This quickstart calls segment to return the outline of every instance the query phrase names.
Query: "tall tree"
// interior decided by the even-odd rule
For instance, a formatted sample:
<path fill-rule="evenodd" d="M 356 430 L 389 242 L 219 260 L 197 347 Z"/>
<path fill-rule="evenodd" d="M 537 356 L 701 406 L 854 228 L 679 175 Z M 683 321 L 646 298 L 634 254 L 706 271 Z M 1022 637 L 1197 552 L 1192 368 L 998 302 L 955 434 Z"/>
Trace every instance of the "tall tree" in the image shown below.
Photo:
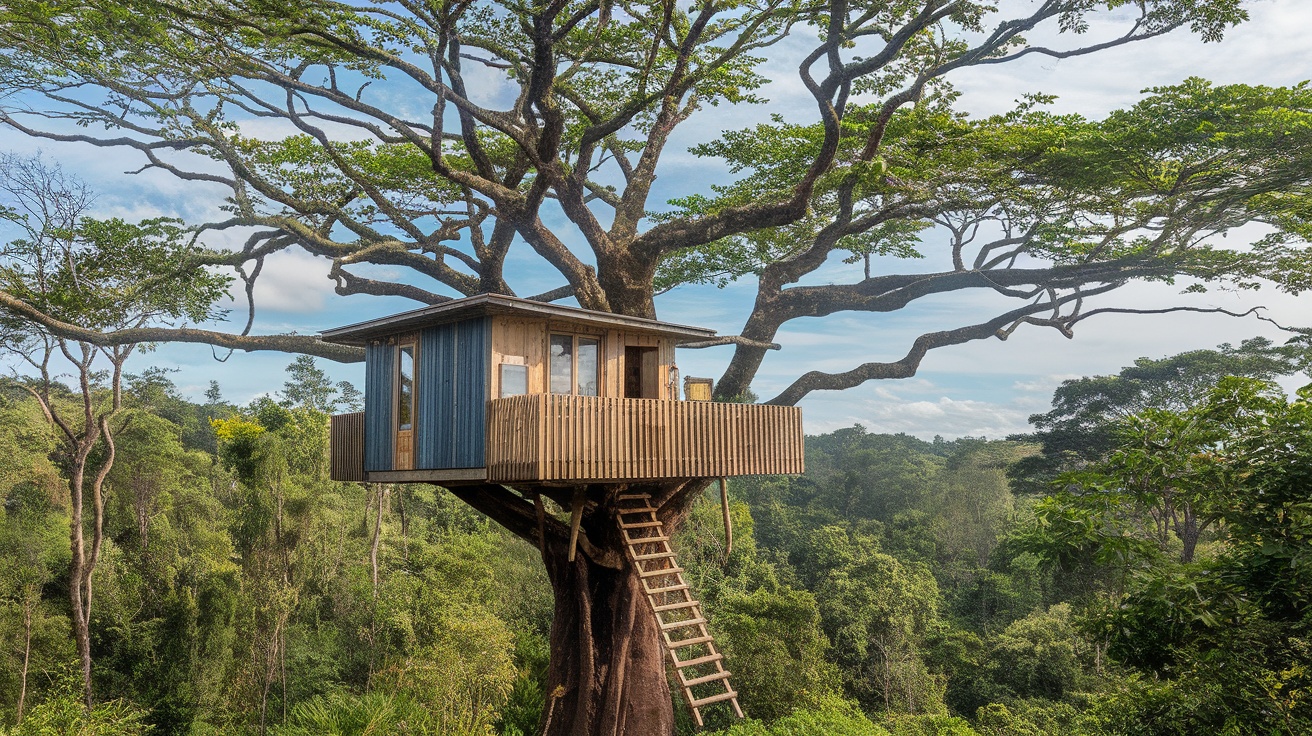
<path fill-rule="evenodd" d="M 86 216 L 93 196 L 79 181 L 38 159 L 7 156 L 0 159 L 0 216 L 19 232 L 0 248 L 0 282 L 5 292 L 62 321 L 81 325 L 88 331 L 115 331 L 185 319 L 202 320 L 212 317 L 211 306 L 224 292 L 228 278 L 193 270 L 178 271 L 175 264 L 192 249 L 181 228 L 163 219 L 132 224 L 119 220 L 96 220 Z M 17 381 L 38 402 L 58 442 L 52 456 L 68 483 L 71 510 L 69 591 L 74 635 L 81 661 L 84 700 L 88 709 L 93 705 L 90 634 L 94 574 L 104 539 L 105 481 L 115 462 L 114 420 L 123 408 L 123 368 L 138 345 L 130 343 L 102 346 L 53 334 L 34 322 L 7 315 L 0 322 L 0 348 L 30 370 Z M 72 392 L 59 381 L 62 361 L 72 372 Z M 90 545 L 86 539 L 88 499 L 90 508 Z"/>
<path fill-rule="evenodd" d="M 1029 417 L 1037 432 L 1012 438 L 1037 441 L 1041 446 L 1041 452 L 1014 463 L 1007 472 L 1020 490 L 1043 493 L 1059 473 L 1102 459 L 1119 444 L 1118 425 L 1148 408 L 1181 411 L 1202 402 L 1216 382 L 1226 376 L 1240 376 L 1268 380 L 1308 370 L 1312 356 L 1304 338 L 1295 338 L 1281 347 L 1264 338 L 1251 338 L 1236 346 L 1224 343 L 1213 350 L 1194 350 L 1159 359 L 1143 357 L 1114 375 L 1085 377 L 1065 380 L 1053 394 L 1051 411 Z"/>
<path fill-rule="evenodd" d="M 227 194 L 226 219 L 201 225 L 200 235 L 240 233 L 243 247 L 188 253 L 180 268 L 234 267 L 248 295 L 270 254 L 298 248 L 328 260 L 338 294 L 392 295 L 434 305 L 456 294 L 513 293 L 505 267 L 512 248 L 521 244 L 559 273 L 563 284 L 530 299 L 573 298 L 586 308 L 654 318 L 656 292 L 680 285 L 755 278 L 757 300 L 739 335 L 719 339 L 735 351 L 716 389 L 723 398 L 745 394 L 781 328 L 793 320 L 842 312 L 883 313 L 944 293 L 975 290 L 1014 300 L 993 317 L 921 335 L 898 360 L 867 362 L 840 373 L 807 372 L 770 401 L 790 405 L 812 392 L 913 374 L 928 350 L 1011 333 L 1025 323 L 1067 333 L 1087 316 L 1134 308 L 1089 308 L 1089 300 L 1136 280 L 1191 279 L 1247 285 L 1264 276 L 1295 292 L 1309 283 L 1304 241 L 1312 92 L 1186 82 L 1100 121 L 1045 113 L 1035 97 L 1011 114 L 974 120 L 954 110 L 949 77 L 961 69 L 1004 64 L 1032 54 L 1066 59 L 1187 29 L 1210 41 L 1246 16 L 1238 0 L 1048 0 L 1004 9 L 971 0 L 671 2 L 617 3 L 607 1 L 298 3 L 291 7 L 244 0 L 124 0 L 87 6 L 18 1 L 0 11 L 0 80 L 33 106 L 2 108 L 0 123 L 31 137 L 136 151 L 145 166 Z M 567 528 L 535 513 L 539 491 L 470 486 L 456 490 L 462 499 L 541 547 L 556 593 L 550 733 L 668 732 L 673 724 L 657 633 L 603 507 L 584 515 L 585 555 L 566 561 Z M 758 103 L 766 54 L 802 44 L 798 75 L 815 108 L 810 122 L 765 124 L 696 149 L 737 177 L 654 215 L 653 186 L 674 131 L 703 119 L 706 107 Z M 0 305 L 62 337 L 104 345 L 168 339 L 359 361 L 361 352 L 300 335 L 250 335 L 198 329 L 88 329 L 20 295 L 0 290 Z M 940 273 L 876 273 L 872 255 L 914 257 L 938 242 L 953 265 Z M 666 526 L 676 528 L 699 484 L 674 483 L 653 490 Z M 1276 234 L 1241 252 L 1221 248 L 1216 237 L 1251 221 L 1269 224 Z M 800 284 L 833 260 L 848 260 L 851 271 L 831 284 Z M 1095 39 L 1083 35 L 1093 22 L 1122 23 L 1117 33 Z M 406 269 L 395 281 L 371 277 L 368 263 Z M 1052 46 L 1028 42 L 1053 30 Z"/>

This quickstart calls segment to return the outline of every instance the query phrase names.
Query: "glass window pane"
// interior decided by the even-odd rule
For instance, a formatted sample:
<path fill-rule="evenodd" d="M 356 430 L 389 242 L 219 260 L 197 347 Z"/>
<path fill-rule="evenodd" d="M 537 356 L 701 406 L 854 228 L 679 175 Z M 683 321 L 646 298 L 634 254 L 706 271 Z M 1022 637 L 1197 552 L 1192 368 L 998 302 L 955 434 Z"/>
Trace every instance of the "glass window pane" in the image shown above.
<path fill-rule="evenodd" d="M 399 430 L 408 430 L 412 428 L 412 422 L 414 386 L 414 345 L 402 345 L 399 350 L 398 372 L 397 411 L 397 425 Z"/>
<path fill-rule="evenodd" d="M 549 362 L 550 384 L 549 389 L 551 393 L 557 393 L 568 394 L 572 393 L 573 373 L 573 337 L 568 335 L 550 335 L 550 357 Z"/>
<path fill-rule="evenodd" d="M 526 366 L 514 364 L 500 364 L 500 397 L 506 397 L 527 394 L 528 375 Z"/>
<path fill-rule="evenodd" d="M 599 343 L 598 339 L 579 337 L 577 342 L 578 362 L 577 378 L 578 384 L 577 394 L 587 396 L 597 396 L 599 379 Z"/>

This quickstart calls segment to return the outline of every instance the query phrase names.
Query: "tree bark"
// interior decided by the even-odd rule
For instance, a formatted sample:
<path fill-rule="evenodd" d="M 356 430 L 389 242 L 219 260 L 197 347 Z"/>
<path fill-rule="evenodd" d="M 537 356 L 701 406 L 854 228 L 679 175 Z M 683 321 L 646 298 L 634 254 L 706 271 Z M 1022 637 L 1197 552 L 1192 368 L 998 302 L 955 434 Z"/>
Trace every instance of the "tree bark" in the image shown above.
<path fill-rule="evenodd" d="M 623 734 L 672 735 L 674 719 L 663 648 L 656 621 L 631 565 L 627 561 L 622 570 L 614 570 L 595 564 L 582 554 L 570 563 L 564 550 L 548 548 L 544 559 L 555 596 L 554 616 L 550 635 L 551 655 L 543 733 L 547 736 L 609 736 Z"/>
<path fill-rule="evenodd" d="M 35 586 L 29 585 L 24 588 L 23 615 L 24 647 L 20 681 L 20 690 L 17 702 L 16 713 L 16 726 L 21 726 L 24 714 L 31 649 L 33 622 L 32 623 L 33 610 L 40 600 L 39 591 Z"/>
<path fill-rule="evenodd" d="M 377 599 L 378 595 L 379 575 L 378 556 L 381 534 L 381 522 L 386 494 L 385 487 L 380 484 L 374 484 L 375 502 L 376 506 L 374 523 L 371 538 L 370 557 L 373 598 Z"/>
<path fill-rule="evenodd" d="M 542 723 L 544 736 L 670 736 L 675 724 L 662 635 L 633 564 L 627 555 L 618 523 L 617 496 L 621 493 L 649 493 L 666 535 L 672 535 L 685 519 L 691 503 L 711 482 L 706 479 L 680 479 L 640 485 L 588 485 L 576 559 L 569 562 L 569 525 L 542 510 L 540 498 L 545 495 L 567 509 L 574 496 L 574 486 L 522 486 L 517 490 L 540 502 L 532 503 L 500 486 L 458 486 L 450 489 L 456 496 L 539 548 L 554 592 L 555 605 L 550 640 L 551 653 Z"/>
<path fill-rule="evenodd" d="M 83 527 L 83 490 L 85 455 L 79 452 L 69 482 L 71 493 L 70 549 L 72 557 L 70 566 L 69 589 L 72 617 L 72 626 L 78 652 L 83 683 L 83 701 L 88 710 L 92 707 L 91 658 L 89 639 L 89 624 L 90 602 L 84 598 L 84 584 L 89 575 Z"/>

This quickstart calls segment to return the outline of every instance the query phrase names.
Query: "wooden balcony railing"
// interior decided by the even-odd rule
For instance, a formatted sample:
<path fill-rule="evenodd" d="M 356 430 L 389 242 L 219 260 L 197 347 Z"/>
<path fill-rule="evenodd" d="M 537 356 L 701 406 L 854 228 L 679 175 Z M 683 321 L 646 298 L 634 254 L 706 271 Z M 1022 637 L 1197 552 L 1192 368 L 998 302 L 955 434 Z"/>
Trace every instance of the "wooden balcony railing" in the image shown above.
<path fill-rule="evenodd" d="M 803 467 L 803 434 L 800 408 L 762 405 L 534 394 L 489 401 L 487 444 L 488 480 L 493 481 L 564 480 L 608 480 L 802 473 Z"/>
<path fill-rule="evenodd" d="M 344 414 L 332 416 L 330 424 L 330 479 L 341 481 L 364 481 L 364 412 Z"/>

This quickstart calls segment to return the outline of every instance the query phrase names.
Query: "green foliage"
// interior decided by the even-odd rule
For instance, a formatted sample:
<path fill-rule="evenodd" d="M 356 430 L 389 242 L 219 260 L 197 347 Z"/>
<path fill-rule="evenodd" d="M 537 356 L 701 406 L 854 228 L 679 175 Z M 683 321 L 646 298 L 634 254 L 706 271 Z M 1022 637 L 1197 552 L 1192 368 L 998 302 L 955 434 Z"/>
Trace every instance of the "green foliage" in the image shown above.
<path fill-rule="evenodd" d="M 1060 471 L 1104 458 L 1117 444 L 1117 423 L 1147 408 L 1180 410 L 1199 403 L 1216 382 L 1227 374 L 1269 380 L 1307 369 L 1309 357 L 1306 348 L 1293 342 L 1277 347 L 1265 338 L 1250 338 L 1236 347 L 1225 343 L 1214 350 L 1195 350 L 1160 359 L 1140 358 L 1114 376 L 1098 376 L 1067 380 L 1054 392 L 1051 411 L 1029 417 L 1038 431 L 1031 437 L 1041 443 L 1042 453 L 1016 461 L 1008 471 L 1020 490 L 1031 493 L 1046 492 L 1046 486 Z"/>
<path fill-rule="evenodd" d="M 1109 548 L 1133 551 L 1114 562 L 1122 572 L 1121 583 L 1110 589 L 1105 604 L 1091 609 L 1090 632 L 1118 660 L 1163 681 L 1131 680 L 1117 710 L 1099 709 L 1111 733 L 1296 733 L 1312 724 L 1312 716 L 1302 695 L 1310 683 L 1305 665 L 1311 602 L 1308 595 L 1309 508 L 1306 497 L 1312 416 L 1304 396 L 1290 402 L 1270 384 L 1254 379 L 1225 377 L 1196 403 L 1175 410 L 1147 409 L 1127 419 L 1121 441 L 1104 462 L 1070 478 L 1085 491 L 1054 496 L 1040 515 L 1037 536 L 1053 540 L 1051 520 L 1081 518 L 1084 523 L 1067 525 L 1066 538 L 1086 549 L 1085 564 L 1098 561 L 1096 555 Z M 1201 524 L 1214 524 L 1217 539 L 1203 560 L 1179 562 L 1156 547 L 1166 533 L 1181 534 L 1181 527 L 1137 527 L 1134 522 L 1146 507 L 1149 518 L 1166 521 L 1172 509 L 1187 508 Z"/>
<path fill-rule="evenodd" d="M 1075 627 L 1070 606 L 1064 603 L 1053 606 L 1045 612 L 1037 612 L 1013 623 L 991 640 L 985 666 L 986 673 L 992 681 L 1008 689 L 1014 698 L 1042 698 L 1060 701 L 1067 692 L 1073 690 L 1082 672 L 1081 661 L 1085 644 Z"/>
<path fill-rule="evenodd" d="M 184 267 L 201 251 L 176 219 L 155 218 L 133 223 L 116 218 L 98 219 L 86 216 L 91 197 L 84 184 L 40 159 L 7 154 L 0 156 L 0 221 L 12 235 L 0 248 L 0 289 L 54 318 L 92 329 L 114 329 L 180 321 L 201 322 L 221 316 L 214 303 L 226 296 L 231 277 L 203 269 Z M 17 332 L 41 329 L 8 316 L 6 327 Z"/>
<path fill-rule="evenodd" d="M 1305 398 L 1287 399 L 1262 382 L 1227 378 L 1195 405 L 1134 414 L 1107 460 L 1068 478 L 1067 487 L 1043 500 L 1014 499 L 1000 471 L 1030 447 L 972 439 L 928 442 L 849 429 L 813 439 L 814 469 L 804 477 L 737 479 L 730 486 L 735 551 L 726 558 L 718 493 L 696 504 L 673 542 L 701 599 L 749 719 L 737 724 L 708 712 L 718 734 L 1162 735 L 1188 733 L 1299 734 L 1309 726 L 1308 529 L 1306 494 L 1312 413 Z M 3 399 L 0 444 L 6 489 L 0 527 L 0 705 L 12 729 L 23 654 L 31 657 L 23 732 L 186 733 L 307 733 L 533 734 L 541 724 L 553 602 L 536 549 L 506 534 L 438 487 L 332 484 L 323 476 L 324 414 L 263 399 L 239 410 L 222 408 L 220 396 L 198 408 L 173 394 L 163 376 L 142 376 L 116 438 L 119 458 L 106 484 L 106 536 L 96 580 L 96 688 L 108 702 L 88 716 L 47 675 L 74 658 L 62 601 L 67 532 L 61 482 L 48 460 L 44 422 L 21 394 Z M 1145 525 L 1165 483 L 1213 523 L 1195 562 L 1183 563 Z M 197 409 L 213 414 L 219 456 L 187 446 L 185 425 Z M 376 576 L 370 560 L 375 522 L 379 528 Z M 855 466 L 885 481 L 870 484 Z"/>
<path fill-rule="evenodd" d="M 874 723 L 853 704 L 839 699 L 829 698 L 812 708 L 801 709 L 768 725 L 760 720 L 749 719 L 722 731 L 711 732 L 709 736 L 810 736 L 814 734 L 823 734 L 835 736 L 889 736 L 889 731 Z"/>
<path fill-rule="evenodd" d="M 211 420 L 219 445 L 219 456 L 227 469 L 234 471 L 239 477 L 248 478 L 255 474 L 255 456 L 259 437 L 265 433 L 265 427 L 258 422 L 238 417 Z"/>
<path fill-rule="evenodd" d="M 771 722 L 800 709 L 816 708 L 824 700 L 837 694 L 840 683 L 836 669 L 826 658 L 830 644 L 820 628 L 820 615 L 815 598 L 809 592 L 784 589 L 775 592 L 759 589 L 748 595 L 724 596 L 712 611 L 716 632 L 723 634 L 722 647 L 733 668 L 742 708 L 756 718 Z"/>
<path fill-rule="evenodd" d="M 314 410 L 323 413 L 331 413 L 340 408 L 358 410 L 361 399 L 359 391 L 348 382 L 332 383 L 325 372 L 317 366 L 313 357 L 306 355 L 300 355 L 285 369 L 289 376 L 281 393 L 285 406 Z"/>
<path fill-rule="evenodd" d="M 64 678 L 48 698 L 31 709 L 20 725 L 8 730 L 0 730 L 6 736 L 145 736 L 154 732 L 146 721 L 148 713 L 128 702 L 118 699 L 100 703 L 88 710 L 80 698 L 80 685 L 75 678 Z"/>
<path fill-rule="evenodd" d="M 964 718 L 941 715 L 919 715 L 917 716 L 896 716 L 886 720 L 885 725 L 889 730 L 891 736 L 977 736 L 976 732 Z"/>
<path fill-rule="evenodd" d="M 287 725 L 273 728 L 273 733 L 279 736 L 360 736 L 378 733 L 414 734 L 487 734 L 486 730 L 438 730 L 424 707 L 405 695 L 374 693 L 357 695 L 341 692 L 326 694 L 294 705 Z"/>

